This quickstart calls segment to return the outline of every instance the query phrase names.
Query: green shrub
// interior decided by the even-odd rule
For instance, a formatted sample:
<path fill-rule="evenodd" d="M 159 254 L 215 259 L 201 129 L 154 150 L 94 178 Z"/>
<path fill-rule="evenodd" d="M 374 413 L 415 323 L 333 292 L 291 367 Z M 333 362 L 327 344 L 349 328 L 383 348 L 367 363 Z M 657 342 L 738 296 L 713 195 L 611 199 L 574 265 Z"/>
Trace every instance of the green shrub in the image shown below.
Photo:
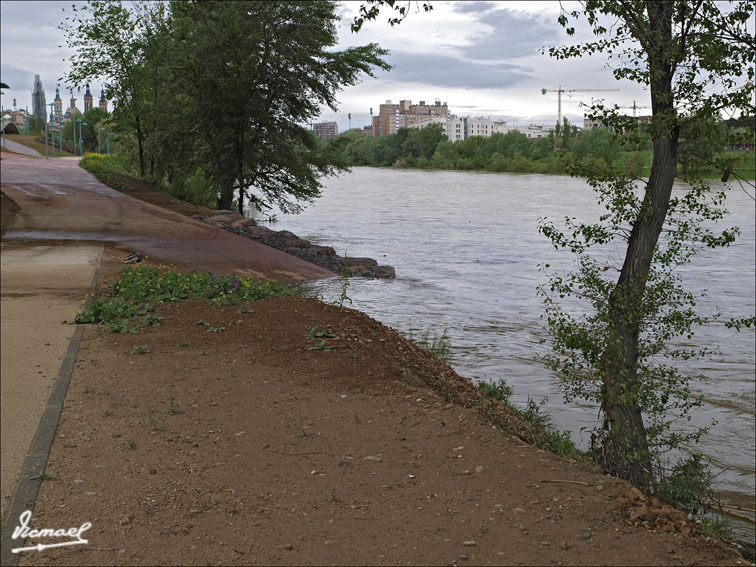
<path fill-rule="evenodd" d="M 163 273 L 146 266 L 124 267 L 108 296 L 94 296 L 87 301 L 83 310 L 76 315 L 75 323 L 106 324 L 111 332 L 135 332 L 131 319 L 137 316 L 145 316 L 139 326 L 158 325 L 163 318 L 147 314 L 156 310 L 159 305 L 165 302 L 175 302 L 186 299 L 209 301 L 217 305 L 228 305 L 295 294 L 292 289 L 277 282 L 261 283 L 251 278 L 232 275 L 201 274 L 196 272 L 185 274 L 173 269 Z"/>
<path fill-rule="evenodd" d="M 663 471 L 658 475 L 659 479 L 656 489 L 656 494 L 658 498 L 685 511 L 686 513 L 699 514 L 705 509 L 706 503 L 712 501 L 712 491 L 711 486 L 713 475 L 708 464 L 703 461 L 701 455 L 696 454 L 679 462 L 669 471 Z"/>

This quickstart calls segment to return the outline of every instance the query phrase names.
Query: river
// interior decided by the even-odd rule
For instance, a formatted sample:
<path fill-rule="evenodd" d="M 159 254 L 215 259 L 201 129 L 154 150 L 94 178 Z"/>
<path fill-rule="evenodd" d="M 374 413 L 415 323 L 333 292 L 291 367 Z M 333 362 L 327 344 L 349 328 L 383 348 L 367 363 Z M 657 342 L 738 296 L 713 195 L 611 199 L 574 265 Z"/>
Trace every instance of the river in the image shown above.
<path fill-rule="evenodd" d="M 447 332 L 453 355 L 452 365 L 460 375 L 479 380 L 505 379 L 514 388 L 513 402 L 524 406 L 529 398 L 546 401 L 545 406 L 558 426 L 571 432 L 574 441 L 585 449 L 597 417 L 596 407 L 564 403 L 558 380 L 536 358 L 549 350 L 540 340 L 547 338 L 542 302 L 535 288 L 546 281 L 537 264 L 550 264 L 552 271 L 573 268 L 574 260 L 568 252 L 557 252 L 537 230 L 539 216 L 559 221 L 566 215 L 589 221 L 601 214 L 593 192 L 584 180 L 560 176 L 355 168 L 349 174 L 325 179 L 322 197 L 298 215 L 279 215 L 270 228 L 289 230 L 314 243 L 333 246 L 340 255 L 371 257 L 396 268 L 396 280 L 351 279 L 348 291 L 353 307 L 402 332 Z M 731 331 L 720 322 L 697 332 L 692 344 L 719 348 L 714 358 L 684 363 L 680 368 L 694 378 L 691 389 L 705 398 L 704 406 L 694 412 L 692 426 L 718 422 L 695 449 L 708 457 L 717 473 L 716 486 L 726 501 L 753 508 L 755 461 L 755 370 L 756 330 Z M 708 290 L 697 309 L 706 314 L 720 308 L 723 320 L 755 313 L 755 209 L 753 198 L 735 184 L 727 194 L 730 213 L 721 226 L 739 226 L 743 234 L 730 248 L 703 251 L 680 272 L 689 290 Z M 338 280 L 308 283 L 309 290 L 332 302 L 341 293 Z M 625 251 L 619 247 L 608 251 L 620 267 Z"/>

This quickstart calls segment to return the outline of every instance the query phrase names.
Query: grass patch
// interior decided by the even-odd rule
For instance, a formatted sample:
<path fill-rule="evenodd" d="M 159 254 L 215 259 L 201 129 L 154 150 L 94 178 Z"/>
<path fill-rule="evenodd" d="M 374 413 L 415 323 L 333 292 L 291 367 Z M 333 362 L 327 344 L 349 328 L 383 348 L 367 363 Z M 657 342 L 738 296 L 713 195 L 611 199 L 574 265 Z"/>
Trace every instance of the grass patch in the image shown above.
<path fill-rule="evenodd" d="M 135 333 L 147 326 L 161 324 L 163 318 L 152 314 L 163 302 L 173 303 L 185 299 L 205 301 L 218 305 L 227 305 L 296 294 L 291 288 L 276 282 L 262 283 L 255 280 L 234 275 L 222 276 L 211 273 L 183 273 L 174 269 L 163 272 L 144 266 L 127 266 L 121 272 L 107 296 L 92 296 L 75 318 L 75 323 L 105 324 L 112 333 Z"/>
<path fill-rule="evenodd" d="M 543 408 L 546 400 L 542 400 L 540 404 L 529 398 L 526 408 L 518 408 L 510 399 L 514 389 L 503 379 L 493 383 L 479 382 L 476 386 L 489 397 L 502 403 L 509 409 L 524 419 L 530 426 L 535 444 L 540 448 L 547 450 L 559 455 L 569 456 L 575 458 L 582 458 L 583 454 L 578 450 L 572 441 L 568 431 L 562 431 L 557 428 L 549 415 Z"/>
<path fill-rule="evenodd" d="M 437 358 L 446 363 L 450 363 L 453 357 L 451 352 L 448 334 L 445 329 L 440 335 L 434 332 L 426 331 L 422 334 L 418 336 L 414 335 L 415 330 L 410 329 L 408 338 L 420 347 L 427 350 Z"/>
<path fill-rule="evenodd" d="M 79 166 L 91 173 L 100 181 L 115 189 L 128 192 L 131 187 L 127 180 L 133 179 L 135 175 L 131 168 L 130 164 L 124 159 L 114 155 L 110 155 L 87 153 L 79 162 Z"/>

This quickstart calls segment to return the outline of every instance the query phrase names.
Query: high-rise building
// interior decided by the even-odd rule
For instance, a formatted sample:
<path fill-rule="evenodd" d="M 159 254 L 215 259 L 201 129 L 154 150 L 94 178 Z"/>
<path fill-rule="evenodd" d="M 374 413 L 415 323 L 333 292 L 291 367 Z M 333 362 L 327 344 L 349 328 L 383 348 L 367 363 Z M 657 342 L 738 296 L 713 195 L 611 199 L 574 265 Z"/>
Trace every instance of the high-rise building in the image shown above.
<path fill-rule="evenodd" d="M 448 107 L 446 102 L 442 103 L 438 100 L 432 105 L 426 105 L 425 101 L 420 101 L 419 104 L 414 105 L 411 100 L 402 100 L 398 104 L 394 104 L 388 99 L 385 104 L 380 105 L 377 120 L 376 134 L 381 136 L 395 133 L 399 128 L 412 126 L 416 123 L 426 120 L 430 117 L 438 116 L 443 117 L 448 116 Z"/>
<path fill-rule="evenodd" d="M 334 137 L 338 134 L 338 124 L 335 122 L 324 122 L 320 123 L 313 124 L 313 130 L 315 135 L 322 140 L 329 138 Z"/>
<path fill-rule="evenodd" d="M 93 108 L 93 97 L 90 91 L 90 86 L 88 82 L 86 85 L 86 91 L 84 97 L 84 112 L 85 112 Z"/>
<path fill-rule="evenodd" d="M 32 112 L 34 117 L 42 119 L 46 121 L 46 116 L 47 112 L 45 92 L 43 88 L 41 78 L 40 80 L 40 75 L 36 74 L 35 77 L 32 98 Z"/>
<path fill-rule="evenodd" d="M 99 101 L 99 108 L 102 110 L 107 112 L 107 99 L 106 99 L 104 94 L 104 90 L 101 90 L 101 95 Z"/>

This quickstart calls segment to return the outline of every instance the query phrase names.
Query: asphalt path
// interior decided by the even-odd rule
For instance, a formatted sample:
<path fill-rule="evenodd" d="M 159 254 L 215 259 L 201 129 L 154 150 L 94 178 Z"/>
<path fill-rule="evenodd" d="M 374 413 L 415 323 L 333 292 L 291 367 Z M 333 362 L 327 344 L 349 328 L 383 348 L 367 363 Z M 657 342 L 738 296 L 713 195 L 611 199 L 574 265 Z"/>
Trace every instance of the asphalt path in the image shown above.
<path fill-rule="evenodd" d="M 1 142 L 6 150 L 13 152 L 29 156 L 36 157 L 44 157 L 38 151 L 24 145 L 11 140 L 6 139 Z"/>
<path fill-rule="evenodd" d="M 73 160 L 34 160 L 5 153 L 1 162 L 2 191 L 21 208 L 3 236 L 3 240 L 64 240 L 117 243 L 164 263 L 183 269 L 245 274 L 264 279 L 293 280 L 333 277 L 332 272 L 275 249 L 136 199 L 108 187 L 84 170 Z"/>

